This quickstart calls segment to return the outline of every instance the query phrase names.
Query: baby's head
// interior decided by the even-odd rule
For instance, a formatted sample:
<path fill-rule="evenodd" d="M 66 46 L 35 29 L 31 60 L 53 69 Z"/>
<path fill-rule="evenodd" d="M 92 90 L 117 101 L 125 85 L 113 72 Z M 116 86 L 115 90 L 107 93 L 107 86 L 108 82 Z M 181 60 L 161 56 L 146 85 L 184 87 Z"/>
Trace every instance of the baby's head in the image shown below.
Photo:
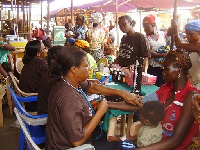
<path fill-rule="evenodd" d="M 158 101 L 148 101 L 144 103 L 140 110 L 140 120 L 142 123 L 143 124 L 149 126 L 157 126 L 161 120 L 162 121 L 164 118 L 165 113 L 164 106 Z"/>

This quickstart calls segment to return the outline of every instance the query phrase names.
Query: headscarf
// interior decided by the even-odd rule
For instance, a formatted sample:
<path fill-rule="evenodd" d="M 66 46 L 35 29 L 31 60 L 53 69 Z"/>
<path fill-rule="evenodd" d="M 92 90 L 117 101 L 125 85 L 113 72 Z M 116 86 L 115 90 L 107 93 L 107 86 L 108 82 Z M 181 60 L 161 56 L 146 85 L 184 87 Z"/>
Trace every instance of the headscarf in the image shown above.
<path fill-rule="evenodd" d="M 75 45 L 75 39 L 70 37 L 69 38 L 68 37 L 66 41 L 70 43 L 69 44 L 72 46 Z"/>
<path fill-rule="evenodd" d="M 101 23 L 103 19 L 103 15 L 100 13 L 93 13 L 92 15 L 91 13 L 91 18 L 93 23 L 97 23 L 97 24 Z"/>
<path fill-rule="evenodd" d="M 200 31 L 200 20 L 195 20 L 188 22 L 185 26 L 185 30 L 198 31 Z"/>
<path fill-rule="evenodd" d="M 84 24 L 85 22 L 85 16 L 81 14 L 80 13 L 77 17 L 77 19 L 80 19 Z"/>
<path fill-rule="evenodd" d="M 87 41 L 83 40 L 79 40 L 75 42 L 75 46 L 76 45 L 79 47 L 85 49 L 83 48 L 89 47 L 89 43 Z"/>
<path fill-rule="evenodd" d="M 151 24 L 155 23 L 155 18 L 156 20 L 155 16 L 154 16 L 150 14 L 151 15 L 146 16 L 143 20 L 143 24 Z"/>

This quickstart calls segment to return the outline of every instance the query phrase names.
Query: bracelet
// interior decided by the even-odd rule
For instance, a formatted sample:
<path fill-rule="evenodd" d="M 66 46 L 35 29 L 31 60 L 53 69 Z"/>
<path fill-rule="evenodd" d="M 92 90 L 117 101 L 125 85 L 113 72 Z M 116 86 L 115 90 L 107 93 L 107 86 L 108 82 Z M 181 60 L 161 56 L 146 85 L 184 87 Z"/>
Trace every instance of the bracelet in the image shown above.
<path fill-rule="evenodd" d="M 1 48 L 4 48 L 4 44 L 2 42 L 1 44 Z"/>

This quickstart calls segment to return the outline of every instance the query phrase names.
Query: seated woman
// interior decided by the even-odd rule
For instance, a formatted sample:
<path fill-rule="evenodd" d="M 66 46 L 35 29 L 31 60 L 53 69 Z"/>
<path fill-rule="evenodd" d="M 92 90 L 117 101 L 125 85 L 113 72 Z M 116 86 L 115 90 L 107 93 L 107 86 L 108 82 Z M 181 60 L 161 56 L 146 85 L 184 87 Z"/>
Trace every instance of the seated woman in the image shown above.
<path fill-rule="evenodd" d="M 36 93 L 38 92 L 39 82 L 43 71 L 46 71 L 47 67 L 48 67 L 46 62 L 44 59 L 40 58 L 40 53 L 44 48 L 44 47 L 43 43 L 38 40 L 34 40 L 27 43 L 25 49 L 25 54 L 22 60 L 24 64 L 24 66 L 23 66 L 19 80 L 19 88 L 23 91 L 27 93 Z M 30 103 L 25 103 L 25 107 L 27 111 L 37 111 L 37 102 L 28 102 Z"/>
<path fill-rule="evenodd" d="M 122 90 L 117 90 L 106 87 L 98 84 L 94 84 L 86 80 L 88 78 L 90 69 L 89 68 L 85 52 L 81 50 L 77 47 L 63 47 L 59 53 L 58 53 L 56 61 L 52 67 L 51 74 L 58 77 L 49 84 L 48 112 L 48 119 L 46 127 L 46 149 L 65 149 L 81 145 L 85 143 L 91 142 L 89 137 L 92 133 L 98 124 L 101 118 L 108 109 L 108 103 L 105 99 L 101 100 L 97 107 L 96 115 L 92 110 L 93 110 L 90 104 L 87 100 L 87 96 L 83 91 L 87 92 L 87 91 L 98 94 L 99 92 L 105 95 L 112 95 L 116 94 L 120 95 L 128 101 L 132 101 L 135 105 L 139 101 L 136 96 Z M 109 107 L 114 109 L 114 105 L 111 104 Z M 123 105 L 118 105 L 116 106 L 120 107 Z M 133 111 L 133 106 L 131 105 L 132 109 Z M 131 110 L 131 108 L 128 109 Z"/>
<path fill-rule="evenodd" d="M 190 145 L 192 141 L 192 138 L 196 136 L 198 132 L 199 128 L 199 124 L 194 123 L 194 118 L 191 111 L 191 102 L 192 98 L 195 94 L 200 93 L 200 91 L 191 85 L 189 77 L 189 70 L 192 66 L 192 64 L 189 55 L 185 51 L 181 50 L 170 50 L 165 58 L 164 65 L 163 77 L 166 83 L 160 87 L 156 92 L 148 95 L 143 98 L 143 101 L 152 100 L 159 100 L 163 105 L 165 109 L 165 116 L 162 125 L 164 131 L 162 140 L 160 142 L 143 147 L 136 148 L 137 150 L 158 149 L 187 149 Z"/>

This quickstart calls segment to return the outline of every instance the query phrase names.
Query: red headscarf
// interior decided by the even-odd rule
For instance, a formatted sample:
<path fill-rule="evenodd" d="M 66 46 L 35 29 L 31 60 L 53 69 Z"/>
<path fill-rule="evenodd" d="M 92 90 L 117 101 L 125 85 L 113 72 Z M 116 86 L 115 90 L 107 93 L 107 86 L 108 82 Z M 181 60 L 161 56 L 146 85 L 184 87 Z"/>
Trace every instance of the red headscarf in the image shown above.
<path fill-rule="evenodd" d="M 150 14 L 151 15 L 146 16 L 143 20 L 143 24 L 151 24 L 155 23 L 155 18 L 156 20 L 155 16 L 154 16 Z"/>

